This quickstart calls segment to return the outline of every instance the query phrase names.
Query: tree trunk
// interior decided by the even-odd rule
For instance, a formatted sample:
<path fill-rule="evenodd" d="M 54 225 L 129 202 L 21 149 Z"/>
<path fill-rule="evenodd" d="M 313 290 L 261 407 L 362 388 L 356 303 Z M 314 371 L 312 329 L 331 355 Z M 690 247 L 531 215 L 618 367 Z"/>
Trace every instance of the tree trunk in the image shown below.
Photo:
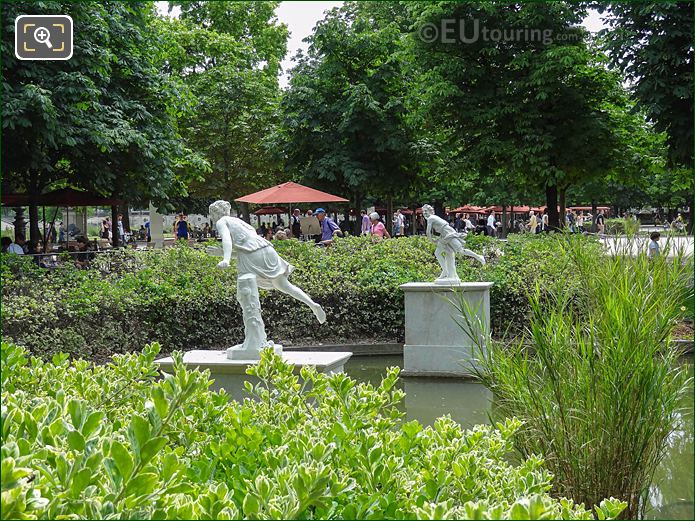
<path fill-rule="evenodd" d="M 389 234 L 393 236 L 393 198 L 389 195 L 387 199 L 387 209 L 385 219 L 385 223 Z"/>
<path fill-rule="evenodd" d="M 548 215 L 548 222 L 549 228 L 557 230 L 560 226 L 557 204 L 558 206 L 558 193 L 556 185 L 546 185 L 546 203 Z"/>
<path fill-rule="evenodd" d="M 15 232 L 15 242 L 19 239 L 26 239 L 26 233 L 25 229 L 26 227 L 26 223 L 24 217 L 24 207 L 15 207 L 15 218 L 14 222 Z"/>
<path fill-rule="evenodd" d="M 38 206 L 34 201 L 31 201 L 29 208 L 30 232 L 30 241 L 36 245 L 41 238 L 40 230 L 38 224 L 39 217 Z"/>
<path fill-rule="evenodd" d="M 566 209 L 566 188 L 559 189 L 559 212 L 560 226 L 564 228 L 567 224 L 565 219 Z"/>
<path fill-rule="evenodd" d="M 353 229 L 353 234 L 358 236 L 361 235 L 361 230 L 362 224 L 361 220 L 362 200 L 362 196 L 360 192 L 355 192 L 355 202 L 356 220 L 355 224 L 352 229 Z"/>
<path fill-rule="evenodd" d="M 249 203 L 245 203 L 243 201 L 240 205 L 242 220 L 246 221 L 244 222 L 250 223 L 250 214 Z"/>
<path fill-rule="evenodd" d="M 131 230 L 129 216 L 129 203 L 125 202 L 123 205 L 119 206 L 120 213 L 123 215 L 123 221 L 124 231 L 128 232 Z"/>
<path fill-rule="evenodd" d="M 118 230 L 118 207 L 115 205 L 111 207 L 111 218 L 112 246 L 115 248 L 119 247 L 120 241 Z"/>
<path fill-rule="evenodd" d="M 508 229 L 507 224 L 507 206 L 503 204 L 502 209 L 502 238 L 506 238 Z"/>
<path fill-rule="evenodd" d="M 592 219 L 591 232 L 594 233 L 597 231 L 596 219 L 597 217 L 597 204 L 596 202 L 592 200 L 591 207 Z"/>
<path fill-rule="evenodd" d="M 413 236 L 417 235 L 416 220 L 417 222 L 417 205 L 412 205 L 411 209 L 413 210 L 411 221 L 410 219 L 411 229 L 411 235 Z"/>

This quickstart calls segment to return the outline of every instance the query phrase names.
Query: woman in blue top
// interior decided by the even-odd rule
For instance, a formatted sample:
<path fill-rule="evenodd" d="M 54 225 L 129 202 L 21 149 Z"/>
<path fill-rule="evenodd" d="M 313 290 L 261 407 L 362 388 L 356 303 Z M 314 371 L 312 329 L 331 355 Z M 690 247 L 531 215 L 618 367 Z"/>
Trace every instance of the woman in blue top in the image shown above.
<path fill-rule="evenodd" d="M 180 218 L 177 225 L 176 235 L 177 239 L 181 239 L 188 240 L 189 236 L 188 230 L 187 217 L 185 214 L 181 214 Z"/>

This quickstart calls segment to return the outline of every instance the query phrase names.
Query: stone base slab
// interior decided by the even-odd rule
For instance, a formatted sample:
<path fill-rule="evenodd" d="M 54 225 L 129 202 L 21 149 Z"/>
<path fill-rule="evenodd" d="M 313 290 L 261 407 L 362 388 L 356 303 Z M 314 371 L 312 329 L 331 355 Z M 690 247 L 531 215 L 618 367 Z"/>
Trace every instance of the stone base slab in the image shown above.
<path fill-rule="evenodd" d="M 251 365 L 256 365 L 258 360 L 229 360 L 225 350 L 193 350 L 185 353 L 183 359 L 184 363 L 191 368 L 209 369 L 212 375 L 219 374 L 246 374 L 246 369 Z M 302 366 L 309 365 L 316 366 L 320 372 L 342 372 L 344 365 L 351 356 L 351 352 L 296 352 L 282 351 L 282 357 L 284 361 L 294 365 L 295 373 L 299 373 Z M 167 357 L 156 361 L 162 370 L 169 371 L 173 368 L 173 358 Z"/>
<path fill-rule="evenodd" d="M 457 377 L 472 377 L 475 373 L 473 369 L 477 366 L 473 360 L 478 357 L 477 347 L 424 345 L 404 345 L 404 365 L 403 376 Z"/>

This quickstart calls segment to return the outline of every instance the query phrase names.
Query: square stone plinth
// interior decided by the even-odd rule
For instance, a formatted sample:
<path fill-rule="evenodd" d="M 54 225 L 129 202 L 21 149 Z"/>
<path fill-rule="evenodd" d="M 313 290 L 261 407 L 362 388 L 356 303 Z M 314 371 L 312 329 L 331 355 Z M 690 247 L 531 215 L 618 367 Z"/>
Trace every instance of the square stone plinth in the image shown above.
<path fill-rule="evenodd" d="M 470 376 L 474 362 L 476 346 L 472 336 L 486 335 L 490 328 L 490 302 L 489 293 L 492 282 L 456 282 L 445 283 L 421 282 L 401 285 L 405 295 L 405 317 L 404 376 Z M 470 331 L 462 318 L 460 309 L 464 306 L 463 302 L 477 317 L 471 324 L 476 330 Z"/>
<path fill-rule="evenodd" d="M 243 399 L 243 381 L 249 381 L 255 384 L 258 380 L 254 377 L 247 375 L 246 370 L 249 366 L 258 364 L 258 360 L 231 360 L 226 357 L 226 350 L 192 350 L 184 354 L 183 361 L 190 369 L 197 368 L 201 370 L 209 369 L 214 382 L 211 388 L 215 390 L 224 389 L 235 399 Z M 308 365 L 316 366 L 318 372 L 333 373 L 343 372 L 345 364 L 353 354 L 350 352 L 282 352 L 283 361 L 294 365 L 294 371 L 297 375 L 303 366 Z M 171 371 L 173 367 L 173 358 L 167 357 L 156 361 L 162 371 Z"/>

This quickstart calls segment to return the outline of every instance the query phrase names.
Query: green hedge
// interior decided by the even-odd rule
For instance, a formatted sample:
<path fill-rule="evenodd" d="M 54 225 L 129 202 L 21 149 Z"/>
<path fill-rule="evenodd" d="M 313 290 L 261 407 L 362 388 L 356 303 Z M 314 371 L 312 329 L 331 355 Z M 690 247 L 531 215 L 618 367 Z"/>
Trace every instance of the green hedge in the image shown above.
<path fill-rule="evenodd" d="M 624 219 L 621 218 L 617 219 L 607 219 L 605 223 L 605 233 L 611 235 L 623 235 L 634 236 L 639 233 L 640 227 L 640 222 L 632 219 Z"/>
<path fill-rule="evenodd" d="M 61 351 L 98 360 L 156 341 L 166 350 L 227 347 L 243 338 L 241 311 L 235 299 L 236 269 L 216 270 L 218 259 L 201 250 L 178 246 L 161 251 L 123 251 L 100 256 L 91 269 L 83 271 L 67 265 L 51 272 L 39 268 L 26 259 L 9 255 L 2 256 L 3 293 L 2 324 L 4 336 L 29 348 L 31 352 L 45 357 Z M 355 237 L 336 241 L 333 247 L 326 249 L 295 241 L 276 241 L 275 249 L 296 268 L 290 279 L 324 306 L 329 320 L 320 327 L 309 309 L 281 293 L 262 291 L 261 297 L 264 320 L 269 337 L 278 343 L 378 341 L 403 341 L 403 295 L 398 285 L 413 281 L 433 280 L 440 271 L 433 254 L 434 245 L 424 237 L 400 238 L 374 244 L 366 238 Z M 569 269 L 560 251 L 564 240 L 584 240 L 601 255 L 599 245 L 588 238 L 522 235 L 510 238 L 508 242 L 477 236 L 468 241 L 469 248 L 484 254 L 489 263 L 484 268 L 467 258 L 460 259 L 457 266 L 462 280 L 488 280 L 495 283 L 491 291 L 492 325 L 495 333 L 522 328 L 528 315 L 527 290 L 538 283 L 543 287 L 558 283 L 581 287 L 581 279 Z"/>
<path fill-rule="evenodd" d="M 550 497 L 552 478 L 537 455 L 510 464 L 511 439 L 521 423 L 514 419 L 465 431 L 449 417 L 439 418 L 432 427 L 402 421 L 403 413 L 399 406 L 404 394 L 397 386 L 398 368 L 391 368 L 380 384 L 358 383 L 343 373 L 326 375 L 306 366 L 298 377 L 290 366 L 266 349 L 258 366 L 249 370 L 260 382 L 245 385 L 251 399 L 230 402 L 225 392 L 210 393 L 209 372 L 187 371 L 177 352 L 172 373 L 160 376 L 154 363 L 159 346 L 146 346 L 139 355 L 117 356 L 111 364 L 94 366 L 84 360 L 69 361 L 58 355 L 52 364 L 35 359 L 29 363 L 24 351 L 2 342 L 2 519 L 575 519 L 615 519 L 625 504 L 610 498 L 591 511 L 569 500 Z"/>

